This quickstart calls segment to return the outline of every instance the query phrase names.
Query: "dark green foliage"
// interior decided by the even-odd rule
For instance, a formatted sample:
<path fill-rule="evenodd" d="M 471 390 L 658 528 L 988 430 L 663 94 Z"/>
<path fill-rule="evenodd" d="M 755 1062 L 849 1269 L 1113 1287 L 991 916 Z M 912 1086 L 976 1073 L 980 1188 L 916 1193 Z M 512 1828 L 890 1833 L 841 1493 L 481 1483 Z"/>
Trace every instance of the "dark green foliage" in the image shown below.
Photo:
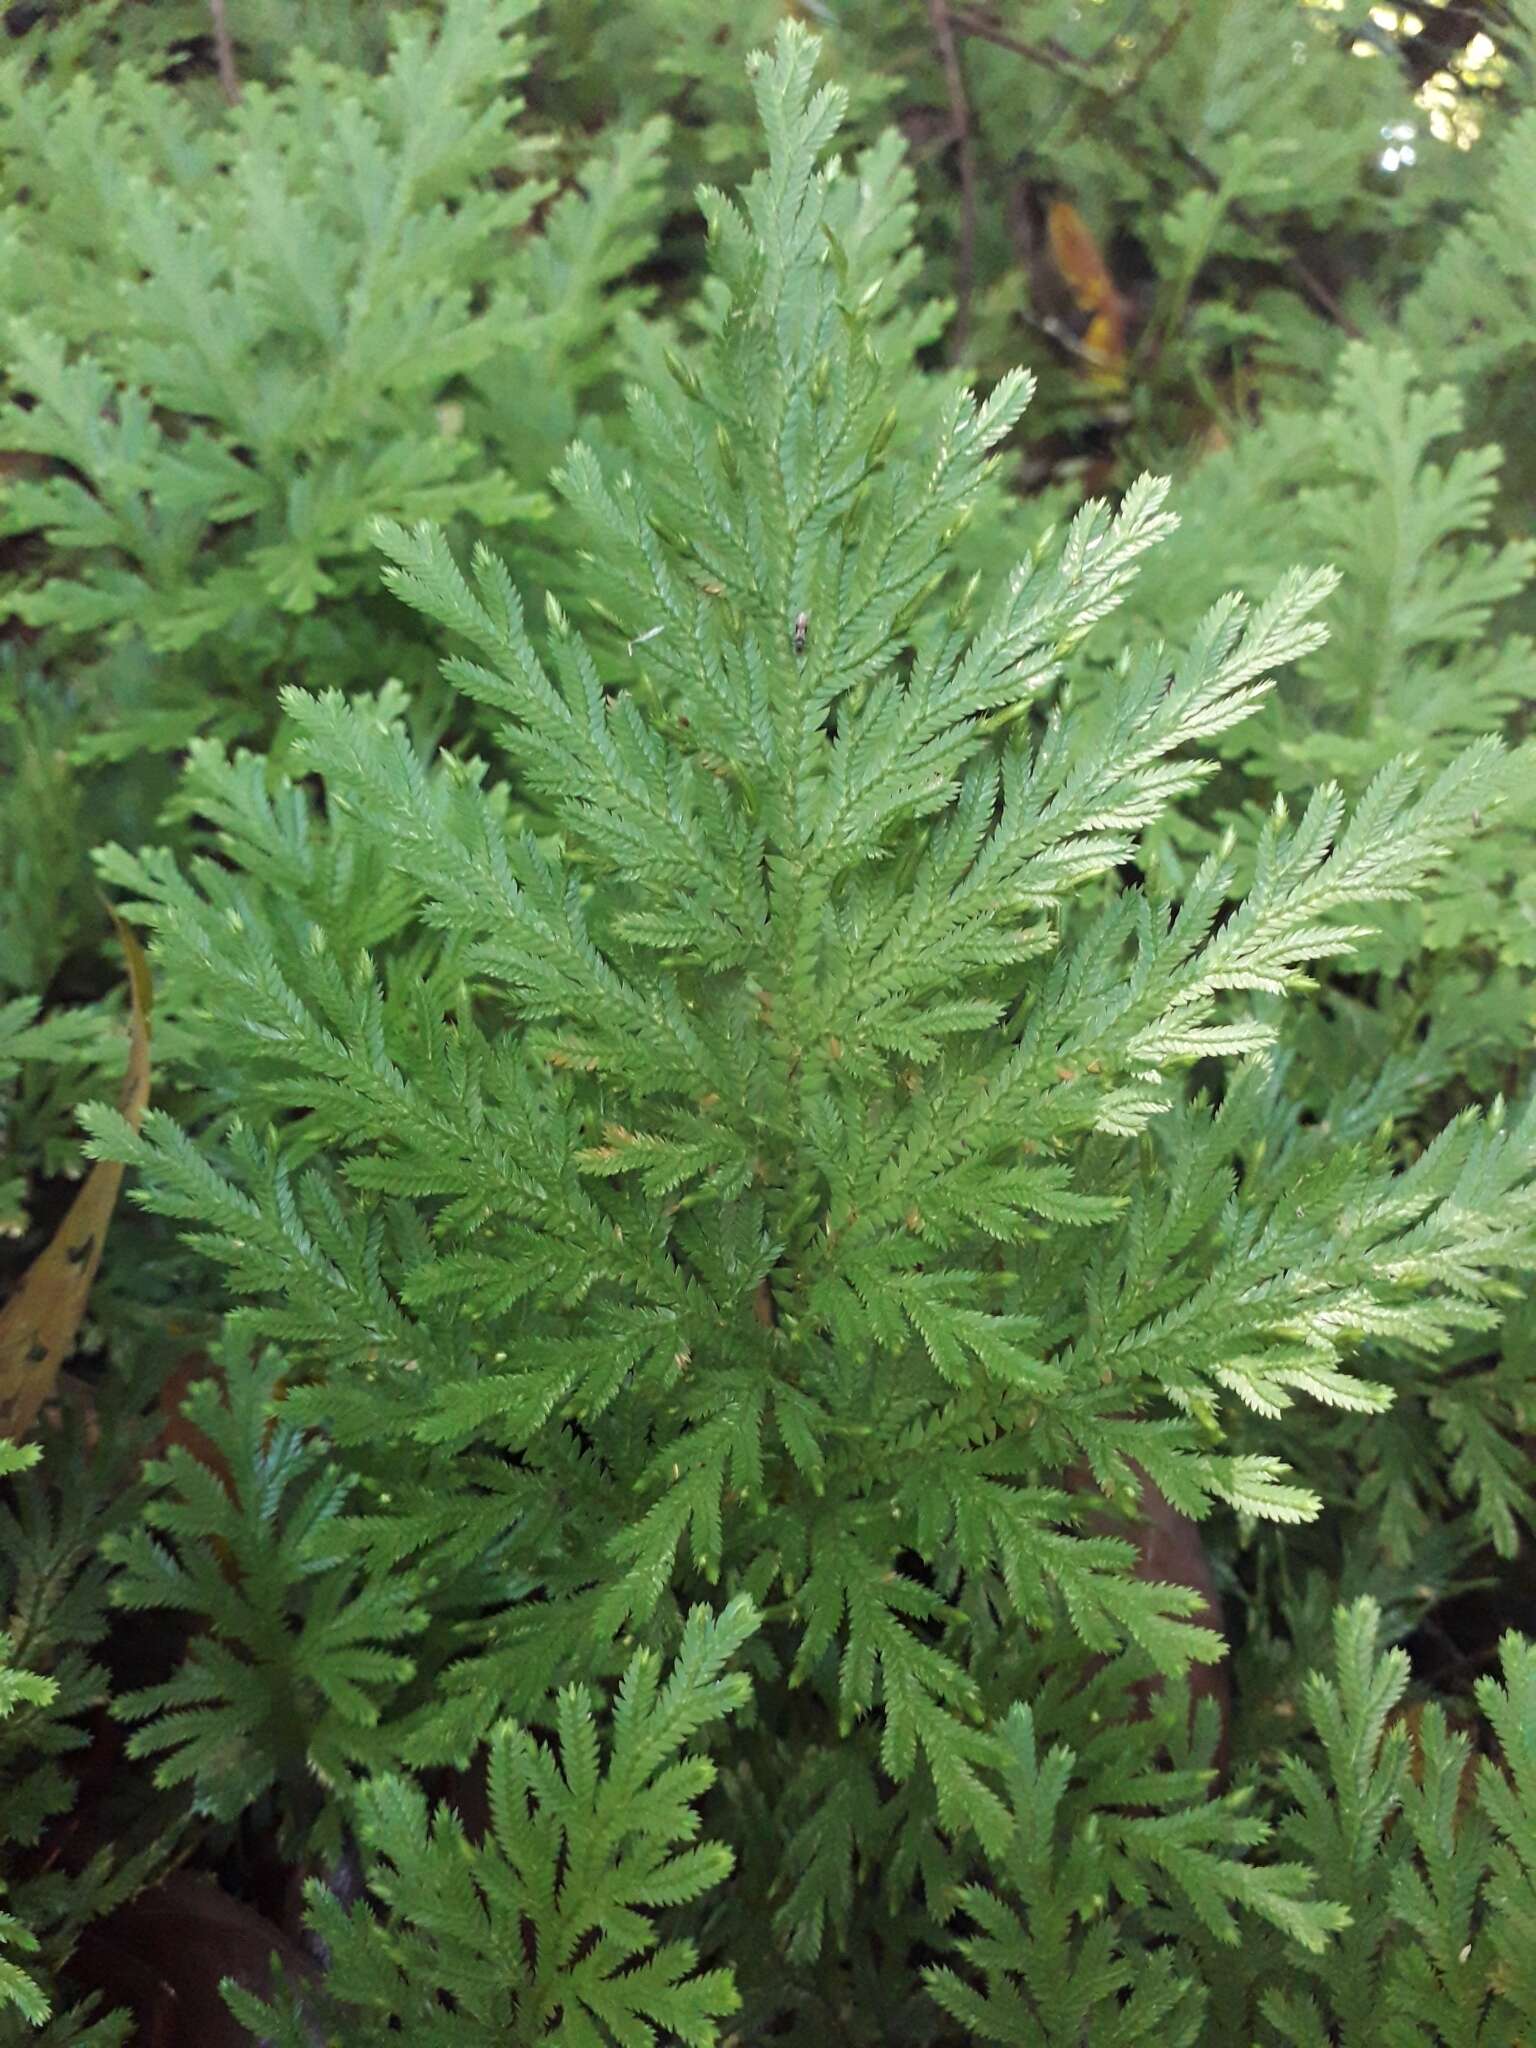
<path fill-rule="evenodd" d="M 1441 1708 L 1428 1705 L 1416 1725 L 1393 1715 L 1408 1684 L 1408 1662 L 1400 1651 L 1377 1653 L 1378 1612 L 1365 1600 L 1335 1619 L 1337 1679 L 1314 1675 L 1304 1688 L 1307 1711 L 1322 1751 L 1316 1764 L 1296 1757 L 1281 1765 L 1280 1783 L 1296 1804 L 1285 1834 L 1334 1887 L 1348 1886 L 1353 1920 L 1330 1949 L 1299 1964 L 1297 1985 L 1265 1994 L 1263 2010 L 1279 2039 L 1303 2048 L 1326 2042 L 1411 2048 L 1430 2043 L 1502 2043 L 1520 2040 L 1532 2012 L 1530 1986 L 1507 1964 L 1528 1907 L 1532 1770 L 1528 1733 L 1536 1686 L 1530 1645 L 1510 1635 L 1501 1646 L 1503 1681 L 1479 1680 L 1478 1697 L 1501 1747 L 1502 1766 L 1484 1758 L 1474 1764 L 1467 1736 L 1449 1728 Z"/>
<path fill-rule="evenodd" d="M 749 1694 L 745 1679 L 724 1669 L 758 1626 L 749 1603 L 738 1598 L 716 1616 L 701 1608 L 689 1615 L 665 1684 L 652 1655 L 642 1651 L 631 1660 L 614 1698 L 606 1758 L 587 1690 L 570 1686 L 550 1703 L 551 1742 L 509 1722 L 492 1731 L 486 1765 L 487 1831 L 473 1844 L 450 1809 L 431 1811 L 416 1786 L 395 1776 L 375 1779 L 359 1801 L 359 1825 L 382 1918 L 365 1905 L 348 1914 L 321 1885 L 311 1888 L 311 1925 L 332 1958 L 323 2001 L 332 2038 L 353 2048 L 404 2034 L 423 2043 L 531 2044 L 555 2037 L 573 2043 L 677 2041 L 692 2047 L 718 2039 L 714 2022 L 738 2006 L 729 1971 L 700 1971 L 691 1940 L 658 1940 L 655 1915 L 689 1905 L 729 1877 L 733 1857 L 723 1845 L 698 1839 L 697 1799 L 715 1782 L 716 1766 L 687 1748 L 700 1731 L 743 1707 Z M 273 2016 L 242 1995 L 231 2002 L 264 2035 Z M 279 2039 L 313 2040 L 301 2009 Z"/>
<path fill-rule="evenodd" d="M 0 1594 L 8 1627 L 0 1651 L 0 1854 L 7 1883 L 0 1906 L 0 2030 L 20 2015 L 40 2026 L 51 2010 L 45 1983 L 65 1967 L 83 1930 L 155 1875 L 162 1858 L 157 1829 L 137 1817 L 75 1868 L 44 1853 L 49 1828 L 75 1803 L 71 1768 L 89 1740 L 84 1723 L 109 1698 L 109 1676 L 93 1654 L 104 1629 L 109 1570 L 101 1554 L 105 1538 L 132 1518 L 142 1499 L 125 1480 L 123 1453 L 93 1453 L 73 1427 L 56 1440 L 40 1468 L 37 1451 L 0 1445 L 0 1470 L 14 1480 L 0 1516 Z M 89 2003 L 58 2016 L 41 2040 L 103 2048 L 124 2038 L 116 2021 L 93 2014 Z"/>
<path fill-rule="evenodd" d="M 277 1786 L 302 1810 L 311 1783 L 329 1786 L 379 1750 L 373 1740 L 382 1701 L 397 1693 L 413 1670 L 401 1647 L 423 1624 L 413 1579 L 402 1573 L 359 1575 L 338 1550 L 338 1520 L 348 1503 L 352 1483 L 278 1413 L 273 1400 L 281 1363 L 271 1354 L 254 1362 L 228 1349 L 220 1359 L 227 1396 L 213 1380 L 195 1385 L 183 1405 L 188 1421 L 203 1434 L 196 1448 L 177 1443 L 144 1474 L 155 1493 L 135 1527 L 107 1543 L 114 1603 L 135 1613 L 168 1608 L 197 1616 L 200 1626 L 179 1669 L 165 1682 L 117 1696 L 114 1713 L 143 1727 L 128 1741 L 128 1754 L 158 1756 L 157 1785 L 191 1784 L 198 1810 L 230 1820 Z"/>
<path fill-rule="evenodd" d="M 1164 2037 L 1193 2044 L 1202 2038 L 1204 2000 L 1197 1979 L 1180 1971 L 1178 1949 L 1155 1945 L 1141 1956 L 1140 1942 L 1171 1927 L 1198 1928 L 1230 1947 L 1241 1941 L 1237 1908 L 1274 1922 L 1306 1955 L 1329 1951 L 1329 1938 L 1350 1924 L 1345 1908 L 1309 1899 L 1313 1876 L 1305 1863 L 1254 1863 L 1242 1855 L 1268 1840 L 1271 1828 L 1242 1794 L 1211 1798 L 1212 1717 L 1203 1715 L 1193 1752 L 1170 1767 L 1166 1746 L 1184 1748 L 1166 1713 L 1140 1730 L 1111 1725 L 1088 1739 L 1081 1757 L 1059 1742 L 1043 1753 L 1031 1708 L 1018 1704 L 1001 1725 L 1002 1775 L 1013 1825 L 1006 1852 L 997 1858 L 991 1884 L 969 1883 L 955 1894 L 954 1913 L 976 1930 L 955 1941 L 963 1970 L 936 1968 L 926 1978 L 939 2004 L 981 2041 L 1127 2043 Z"/>

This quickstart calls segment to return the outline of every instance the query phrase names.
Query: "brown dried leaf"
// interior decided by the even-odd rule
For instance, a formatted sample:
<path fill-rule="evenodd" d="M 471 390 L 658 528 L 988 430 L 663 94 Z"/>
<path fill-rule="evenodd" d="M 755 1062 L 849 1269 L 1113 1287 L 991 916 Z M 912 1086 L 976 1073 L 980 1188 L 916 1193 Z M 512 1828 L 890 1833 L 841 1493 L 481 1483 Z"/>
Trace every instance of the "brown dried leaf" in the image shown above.
<path fill-rule="evenodd" d="M 136 2040 L 153 2048 L 252 2048 L 251 2037 L 226 2006 L 219 1985 L 227 1976 L 260 1996 L 270 1996 L 280 1983 L 314 1977 L 314 1960 L 272 1921 L 189 1871 L 175 1874 L 86 1930 L 71 1965 L 71 1980 L 77 1987 L 96 1991 L 108 2006 L 127 2006 L 135 2016 Z"/>
<path fill-rule="evenodd" d="M 1128 304 L 1114 280 L 1090 228 L 1076 209 L 1064 199 L 1051 202 L 1047 215 L 1048 238 L 1055 265 L 1080 310 L 1090 316 L 1079 346 L 1092 360 L 1091 378 L 1096 382 L 1118 387 L 1124 380 L 1127 351 Z"/>
<path fill-rule="evenodd" d="M 233 1494 L 233 1480 L 226 1461 L 206 1433 L 190 1421 L 183 1411 L 183 1404 L 190 1387 L 199 1381 L 218 1376 L 218 1369 L 204 1352 L 192 1351 L 179 1359 L 162 1382 L 156 1403 L 163 1424 L 153 1444 L 153 1456 L 162 1458 L 172 1446 L 183 1448 L 215 1474 L 227 1492 Z"/>
<path fill-rule="evenodd" d="M 1173 1507 L 1145 1472 L 1130 1461 L 1141 1485 L 1137 1518 L 1127 1523 L 1107 1513 L 1089 1513 L 1084 1528 L 1093 1533 L 1129 1538 L 1137 1548 L 1136 1576 L 1145 1581 L 1189 1586 L 1201 1596 L 1202 1606 L 1188 1617 L 1191 1623 L 1226 1634 L 1218 1585 L 1197 1524 Z M 1188 1676 L 1191 1709 L 1207 1698 L 1215 1704 L 1219 1719 L 1216 1767 L 1220 1777 L 1227 1769 L 1232 1701 L 1229 1665 L 1224 1658 L 1214 1664 L 1191 1664 Z M 1162 1690 L 1162 1679 L 1152 1678 L 1135 1688 L 1133 1696 L 1144 1710 Z M 1092 1492 L 1093 1478 L 1086 1467 L 1075 1469 L 1066 1476 L 1070 1490 Z"/>
<path fill-rule="evenodd" d="M 90 1171 L 50 1243 L 35 1259 L 0 1316 L 0 1434 L 19 1440 L 30 1428 L 44 1402 L 51 1398 L 83 1317 L 123 1178 L 122 1165 L 101 1161 Z M 144 955 L 133 935 L 113 917 L 127 962 L 130 1000 L 130 1053 L 118 1108 L 136 1130 L 149 1096 L 151 983 Z"/>

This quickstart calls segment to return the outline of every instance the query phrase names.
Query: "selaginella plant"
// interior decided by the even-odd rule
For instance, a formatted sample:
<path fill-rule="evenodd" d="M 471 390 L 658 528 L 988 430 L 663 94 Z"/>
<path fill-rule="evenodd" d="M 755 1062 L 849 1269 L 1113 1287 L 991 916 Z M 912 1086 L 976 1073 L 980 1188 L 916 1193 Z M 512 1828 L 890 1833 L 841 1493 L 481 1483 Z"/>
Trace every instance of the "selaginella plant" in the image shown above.
<path fill-rule="evenodd" d="M 1536 1023 L 1536 749 L 1524 731 L 1534 646 L 1518 627 L 1534 560 L 1529 540 L 1493 541 L 1512 509 L 1497 446 L 1466 444 L 1463 393 L 1427 376 L 1400 342 L 1351 343 L 1341 351 L 1324 404 L 1271 403 L 1262 420 L 1200 464 L 1181 490 L 1181 530 L 1138 586 L 1120 636 L 1129 643 L 1149 620 L 1165 628 L 1217 595 L 1226 573 L 1263 592 L 1276 584 L 1291 557 L 1336 563 L 1342 576 L 1324 611 L 1330 634 L 1255 717 L 1217 741 L 1225 766 L 1189 808 L 1160 825 L 1165 877 L 1203 857 L 1226 827 L 1251 847 L 1276 796 L 1293 799 L 1329 774 L 1355 799 L 1402 749 L 1433 770 L 1451 761 L 1478 734 L 1503 731 L 1509 739 L 1506 799 L 1441 875 L 1383 918 L 1376 936 L 1326 978 L 1321 1002 L 1292 1008 L 1283 1032 L 1293 1054 L 1291 1082 L 1314 1116 L 1338 1126 L 1345 1097 L 1367 1076 L 1376 1114 L 1396 1118 L 1405 1148 L 1427 1141 L 1450 1103 L 1509 1083 L 1528 1064 Z M 1397 1397 L 1391 1426 L 1349 1439 L 1329 1490 L 1366 1510 L 1359 1538 L 1406 1564 L 1434 1529 L 1443 1536 L 1454 1522 L 1467 1554 L 1486 1542 L 1511 1555 L 1532 1512 L 1523 1439 L 1536 1357 L 1528 1302 L 1514 1301 L 1503 1329 L 1466 1333 L 1449 1355 L 1372 1359 L 1366 1370 L 1392 1383 Z M 1438 1435 L 1441 1454 L 1426 1460 L 1422 1444 Z"/>
<path fill-rule="evenodd" d="M 200 745 L 184 799 L 218 841 L 204 859 L 110 851 L 103 870 L 155 932 L 160 981 L 230 1064 L 244 1116 L 195 1130 L 92 1113 L 96 1150 L 136 1167 L 138 1199 L 185 1224 L 241 1300 L 224 1363 L 228 1425 L 199 1396 L 229 1484 L 180 1459 L 147 1534 L 127 1546 L 120 1598 L 206 1617 L 180 1677 L 124 1703 L 144 1751 L 218 1813 L 224 1754 L 304 1832 L 316 1783 L 361 1838 L 374 1902 L 348 1915 L 316 1893 L 314 1928 L 336 1959 L 330 2040 L 709 2042 L 739 2000 L 741 2039 L 1083 2041 L 1196 2040 L 1208 1995 L 1275 2040 L 1303 2006 L 1259 2003 L 1350 1922 L 1316 1825 L 1280 1850 L 1252 1780 L 1214 1791 L 1215 1707 L 1186 1711 L 1190 1668 L 1222 1655 L 1198 1590 L 1137 1571 L 1136 1512 L 1147 1476 L 1183 1514 L 1302 1522 L 1318 1504 L 1261 1437 L 1297 1401 L 1370 1420 L 1388 1396 L 1350 1366 L 1361 1342 L 1422 1356 L 1489 1322 L 1508 1277 L 1536 1263 L 1536 1114 L 1466 1113 L 1404 1167 L 1369 1115 L 1320 1130 L 1271 1058 L 1280 1013 L 1445 857 L 1499 792 L 1499 745 L 1476 741 L 1429 774 L 1389 763 L 1346 812 L 1334 788 L 1268 816 L 1241 892 L 1221 847 L 1166 901 L 1138 879 L 1140 835 L 1212 772 L 1203 749 L 1263 703 L 1273 671 L 1316 648 L 1326 572 L 1288 576 L 1256 611 L 1232 597 L 1106 676 L 1073 656 L 1171 523 L 1155 480 L 1084 512 L 991 591 L 951 575 L 955 532 L 1030 394 L 1024 376 L 954 400 L 909 453 L 873 334 L 887 250 L 859 233 L 860 179 L 830 159 L 840 96 L 813 89 L 814 41 L 790 26 L 753 75 L 770 160 L 736 202 L 704 194 L 715 282 L 707 334 L 634 402 L 631 471 L 577 448 L 559 481 L 587 541 L 580 612 L 550 601 L 536 640 L 512 575 L 484 548 L 465 574 L 439 529 L 382 529 L 394 592 L 459 642 L 446 674 L 495 720 L 505 765 L 415 743 L 399 695 L 287 694 L 300 774 Z M 477 1836 L 411 1781 L 489 1744 L 489 1820 Z M 289 1673 L 321 1692 L 324 1710 L 272 1712 Z M 333 1644 L 320 1625 L 352 1596 L 367 1608 Z M 192 1562 L 216 1534 L 240 1586 Z M 588 645 L 585 607 L 628 637 Z M 602 1748 L 591 1716 L 616 1686 Z"/>
<path fill-rule="evenodd" d="M 1200 465 L 1183 492 L 1184 525 L 1134 609 L 1163 626 L 1220 592 L 1219 539 L 1226 535 L 1248 582 L 1263 589 L 1283 575 L 1287 551 L 1338 566 L 1342 581 L 1327 604 L 1328 642 L 1303 660 L 1291 687 L 1220 744 L 1232 769 L 1202 803 L 1196 832 L 1249 814 L 1249 830 L 1276 794 L 1294 799 L 1330 775 L 1354 798 L 1400 750 L 1440 767 L 1480 734 L 1504 731 L 1517 740 L 1536 648 L 1515 626 L 1536 556 L 1528 538 L 1494 544 L 1489 533 L 1500 517 L 1501 449 L 1466 444 L 1463 396 L 1456 385 L 1430 380 L 1401 345 L 1352 343 L 1342 350 L 1323 406 L 1271 404 L 1261 423 Z M 1511 800 L 1474 846 L 1418 905 L 1398 914 L 1372 961 L 1404 987 L 1379 1005 L 1384 1045 L 1444 999 L 1448 978 L 1456 980 L 1458 1033 L 1473 1053 L 1505 1057 L 1528 1041 L 1536 1018 L 1527 978 L 1536 958 L 1531 851 L 1536 839 L 1536 755 L 1527 748 L 1511 757 Z"/>
<path fill-rule="evenodd" d="M 73 1107 L 111 1084 L 112 1016 L 120 977 L 90 873 L 90 846 L 105 835 L 136 841 L 154 827 L 187 739 L 200 732 L 266 745 L 277 728 L 281 685 L 322 672 L 342 689 L 394 674 L 412 684 L 418 722 L 451 715 L 425 634 L 379 590 L 370 519 L 434 517 L 461 538 L 492 531 L 515 559 L 549 563 L 547 472 L 577 427 L 617 408 L 618 330 L 648 299 L 639 271 L 659 221 L 660 119 L 569 143 L 524 108 L 532 0 L 453 0 L 437 11 L 395 10 L 387 62 L 364 67 L 286 46 L 276 78 L 249 77 L 236 107 L 151 71 L 157 51 L 145 9 L 90 8 L 87 18 L 18 36 L 0 59 L 0 530 L 0 618 L 0 1010 L 21 1019 L 51 994 L 53 1053 L 32 1036 L 17 1084 L 0 1049 L 0 1107 L 5 1143 L 0 1229 L 26 1228 L 27 1187 L 75 1166 Z M 206 9 L 174 9 L 183 38 L 206 24 Z M 131 31 L 110 65 L 93 63 L 116 30 Z"/>
<path fill-rule="evenodd" d="M 338 688 L 394 672 L 416 686 L 419 718 L 436 670 L 432 652 L 377 588 L 370 519 L 427 517 L 537 556 L 551 506 L 543 486 L 550 466 L 614 375 L 617 327 L 646 299 L 635 273 L 657 227 L 661 120 L 575 146 L 529 122 L 522 97 L 532 0 L 450 0 L 434 21 L 414 8 L 395 15 L 389 61 L 375 70 L 332 64 L 300 46 L 271 85 L 249 80 L 238 106 L 209 105 L 126 58 L 96 79 L 76 36 L 24 37 L 0 64 L 0 332 L 4 338 L 0 614 L 15 622 L 7 666 L 0 763 L 47 819 L 41 888 L 7 849 L 21 947 L 0 933 L 0 993 L 41 989 L 97 922 L 82 815 L 133 839 L 150 829 L 171 777 L 160 765 L 200 731 L 263 745 L 273 736 L 282 684 L 324 670 Z"/>
<path fill-rule="evenodd" d="M 376 611 L 368 523 L 378 514 L 526 530 L 548 514 L 542 479 L 576 426 L 582 394 L 610 371 L 612 330 L 638 293 L 607 288 L 644 253 L 654 226 L 659 121 L 580 156 L 521 120 L 532 0 L 450 1 L 435 25 L 411 9 L 398 16 L 389 64 L 370 76 L 296 50 L 276 87 L 250 85 L 240 105 L 210 119 L 173 87 L 122 64 L 107 83 L 39 67 L 28 46 L 0 67 L 8 200 L 3 307 L 10 404 L 0 432 L 16 458 L 0 529 L 47 538 L 49 551 L 6 580 L 5 610 L 46 635 L 42 653 L 70 652 L 98 756 L 174 749 L 196 730 L 268 735 L 280 683 L 324 662 L 340 687 L 373 671 L 381 652 L 407 675 L 427 672 Z M 492 419 L 476 375 L 490 364 L 497 391 L 516 386 L 522 409 Z"/>

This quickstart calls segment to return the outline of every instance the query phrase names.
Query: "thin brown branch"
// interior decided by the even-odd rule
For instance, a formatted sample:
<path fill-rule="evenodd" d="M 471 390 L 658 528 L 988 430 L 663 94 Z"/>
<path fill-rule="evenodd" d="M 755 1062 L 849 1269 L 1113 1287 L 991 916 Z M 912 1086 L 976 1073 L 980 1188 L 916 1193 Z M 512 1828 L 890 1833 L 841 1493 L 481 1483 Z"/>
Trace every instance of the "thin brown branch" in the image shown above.
<path fill-rule="evenodd" d="M 1095 369 L 1106 370 L 1117 367 L 1111 358 L 1088 346 L 1060 320 L 1047 316 L 1043 317 L 1021 310 L 1016 314 L 1023 324 L 1041 333 L 1066 352 Z"/>
<path fill-rule="evenodd" d="M 1362 338 L 1362 331 L 1346 313 L 1331 290 L 1295 252 L 1287 252 L 1288 265 L 1307 296 L 1338 325 L 1350 339 L 1358 340 Z M 1233 207 L 1233 217 L 1246 227 L 1250 224 L 1239 209 Z"/>
<path fill-rule="evenodd" d="M 929 12 L 935 44 L 944 70 L 951 114 L 951 137 L 956 147 L 961 189 L 961 224 L 957 268 L 956 313 L 950 339 L 951 359 L 962 356 L 968 340 L 974 279 L 978 201 L 974 141 L 964 74 L 947 0 L 929 0 Z"/>
<path fill-rule="evenodd" d="M 222 91 L 228 104 L 234 106 L 241 102 L 242 92 L 226 10 L 226 0 L 208 0 L 218 74 Z"/>
<path fill-rule="evenodd" d="M 1075 80 L 1109 98 L 1107 89 L 1096 83 L 1087 64 L 1054 42 L 1032 43 L 1009 33 L 989 17 L 959 10 L 949 16 L 952 29 L 959 34 L 995 45 Z"/>
<path fill-rule="evenodd" d="M 1132 74 L 1112 90 L 1111 97 L 1117 99 L 1135 93 L 1154 69 L 1171 50 L 1188 25 L 1192 8 L 1187 3 L 1171 16 Z"/>
<path fill-rule="evenodd" d="M 1352 339 L 1360 339 L 1360 330 L 1345 313 L 1334 294 L 1295 251 L 1286 250 L 1285 260 L 1305 294 Z M 1220 179 L 1209 166 L 1183 143 L 1174 138 L 1172 145 L 1180 160 L 1209 191 L 1220 192 Z M 1263 230 L 1253 215 L 1238 202 L 1234 201 L 1227 206 L 1232 219 L 1247 233 L 1261 238 Z"/>
<path fill-rule="evenodd" d="M 1031 184 L 1023 173 L 1021 161 L 1009 167 L 1009 174 L 1000 179 L 1009 238 L 1013 245 L 1016 260 L 1026 272 L 1032 268 L 1037 252 L 1037 237 L 1034 216 L 1032 212 L 1033 194 Z"/>

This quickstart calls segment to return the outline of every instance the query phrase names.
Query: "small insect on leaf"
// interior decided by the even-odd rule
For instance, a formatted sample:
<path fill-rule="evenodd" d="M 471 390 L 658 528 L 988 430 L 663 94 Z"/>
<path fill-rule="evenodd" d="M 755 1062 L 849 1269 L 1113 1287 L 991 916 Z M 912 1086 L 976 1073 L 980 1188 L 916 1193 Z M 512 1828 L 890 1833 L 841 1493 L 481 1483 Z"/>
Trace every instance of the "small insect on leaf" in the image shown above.
<path fill-rule="evenodd" d="M 793 628 L 793 646 L 797 657 L 804 655 L 807 645 L 809 626 L 809 614 L 803 610 L 797 614 Z"/>

